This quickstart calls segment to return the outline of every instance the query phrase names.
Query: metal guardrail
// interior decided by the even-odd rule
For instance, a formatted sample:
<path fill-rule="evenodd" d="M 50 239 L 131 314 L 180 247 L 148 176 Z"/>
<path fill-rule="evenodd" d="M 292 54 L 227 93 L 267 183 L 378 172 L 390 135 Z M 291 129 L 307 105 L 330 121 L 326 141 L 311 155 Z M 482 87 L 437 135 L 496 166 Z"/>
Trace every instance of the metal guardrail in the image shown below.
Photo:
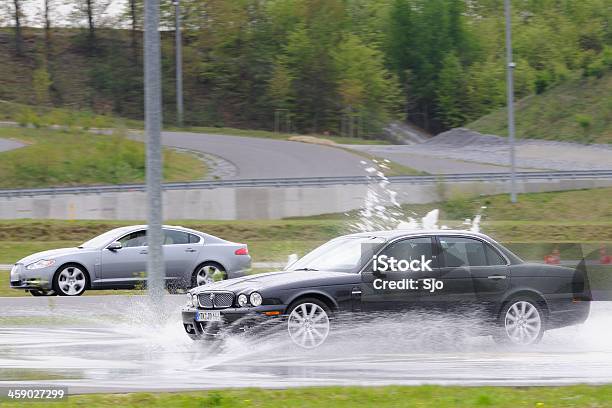
<path fill-rule="evenodd" d="M 163 183 L 163 190 L 205 189 L 228 188 L 263 187 L 320 187 L 336 185 L 363 185 L 381 180 L 381 178 L 370 176 L 344 176 L 340 177 L 313 177 L 291 178 L 255 179 L 223 180 Z M 120 192 L 145 191 L 145 184 L 122 184 L 114 185 L 39 188 L 25 189 L 0 189 L 0 197 L 8 197 L 71 194 L 97 194 L 109 192 Z M 464 174 L 424 175 L 412 176 L 398 176 L 388 177 L 388 181 L 394 184 L 425 184 L 439 182 L 510 181 L 510 173 L 466 173 Z M 590 170 L 586 171 L 516 172 L 517 180 L 602 179 L 612 179 L 612 170 Z"/>

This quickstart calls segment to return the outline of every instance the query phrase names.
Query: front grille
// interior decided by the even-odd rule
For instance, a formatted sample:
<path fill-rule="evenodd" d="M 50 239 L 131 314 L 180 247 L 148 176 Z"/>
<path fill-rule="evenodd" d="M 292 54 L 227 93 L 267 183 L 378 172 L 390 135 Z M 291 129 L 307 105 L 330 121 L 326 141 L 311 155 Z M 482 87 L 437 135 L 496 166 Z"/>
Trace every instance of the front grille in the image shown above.
<path fill-rule="evenodd" d="M 232 306 L 234 297 L 234 294 L 230 292 L 204 292 L 198 295 L 199 305 L 205 309 L 217 309 L 228 308 Z"/>

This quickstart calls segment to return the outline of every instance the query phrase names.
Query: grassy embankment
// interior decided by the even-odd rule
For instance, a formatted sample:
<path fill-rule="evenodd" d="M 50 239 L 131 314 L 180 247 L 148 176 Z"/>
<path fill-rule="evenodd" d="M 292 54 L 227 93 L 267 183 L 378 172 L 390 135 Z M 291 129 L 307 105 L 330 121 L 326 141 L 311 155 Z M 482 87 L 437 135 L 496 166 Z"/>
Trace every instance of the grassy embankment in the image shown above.
<path fill-rule="evenodd" d="M 144 181 L 145 173 L 145 144 L 130 140 L 120 135 L 101 135 L 79 130 L 55 130 L 48 128 L 0 128 L 0 138 L 10 139 L 25 143 L 24 147 L 0 153 L 0 188 L 18 188 L 74 185 L 135 183 Z M 164 153 L 164 176 L 166 181 L 177 181 L 203 179 L 206 174 L 206 167 L 204 162 L 192 154 L 166 149 Z"/>
<path fill-rule="evenodd" d="M 539 95 L 528 96 L 516 103 L 516 133 L 518 138 L 539 138 L 553 140 L 571 141 L 583 143 L 612 143 L 612 73 L 607 73 L 601 78 L 576 78 L 567 81 Z M 500 109 L 464 126 L 482 133 L 501 135 L 507 135 L 507 113 L 505 109 Z"/>
<path fill-rule="evenodd" d="M 612 189 L 599 189 L 519 195 L 519 203 L 511 205 L 506 195 L 472 198 L 457 198 L 436 204 L 411 206 L 411 210 L 422 215 L 433 208 L 439 208 L 441 220 L 460 220 L 473 217 L 479 210 L 481 206 L 485 206 L 482 230 L 498 240 L 507 244 L 525 259 L 540 260 L 561 243 L 580 243 L 586 252 L 597 251 L 601 243 L 608 243 L 608 251 L 612 253 L 612 206 L 610 202 Z M 349 232 L 348 225 L 355 213 L 347 215 L 333 214 L 316 217 L 276 220 L 240 221 L 208 221 L 184 220 L 167 222 L 197 229 L 234 241 L 247 243 L 254 261 L 285 261 L 290 253 L 296 253 L 300 255 L 333 237 Z M 74 246 L 98 234 L 114 227 L 138 223 L 142 221 L 71 221 L 49 220 L 0 220 L 0 263 L 11 263 L 31 253 L 53 248 Z M 22 294 L 8 289 L 8 272 L 0 272 L 0 296 Z M 461 226 L 461 221 L 443 221 L 439 223 L 451 226 Z M 569 247 L 567 258 L 575 256 L 577 252 Z"/>
<path fill-rule="evenodd" d="M 34 402 L 31 406 L 42 407 L 103 407 L 110 406 L 133 407 L 274 407 L 375 407 L 419 407 L 424 408 L 467 407 L 497 407 L 501 408 L 536 407 L 574 408 L 583 407 L 601 408 L 612 406 L 612 385 L 596 386 L 578 385 L 561 387 L 453 387 L 431 386 L 341 387 L 307 388 L 299 388 L 276 390 L 254 389 L 234 389 L 219 391 L 185 392 L 179 393 L 137 393 L 78 395 L 68 397 L 67 401 L 58 403 Z M 9 402 L 4 404 L 7 408 L 27 405 L 20 402 Z"/>

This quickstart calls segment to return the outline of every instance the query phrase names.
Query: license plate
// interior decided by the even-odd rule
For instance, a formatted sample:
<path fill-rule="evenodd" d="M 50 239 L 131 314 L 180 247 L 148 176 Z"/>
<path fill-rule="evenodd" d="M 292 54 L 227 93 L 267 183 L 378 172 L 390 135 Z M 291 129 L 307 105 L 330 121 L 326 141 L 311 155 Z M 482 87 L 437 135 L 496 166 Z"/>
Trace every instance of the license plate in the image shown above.
<path fill-rule="evenodd" d="M 200 311 L 196 312 L 196 321 L 203 322 L 201 321 L 212 322 L 216 322 L 221 321 L 221 315 L 219 311 Z"/>

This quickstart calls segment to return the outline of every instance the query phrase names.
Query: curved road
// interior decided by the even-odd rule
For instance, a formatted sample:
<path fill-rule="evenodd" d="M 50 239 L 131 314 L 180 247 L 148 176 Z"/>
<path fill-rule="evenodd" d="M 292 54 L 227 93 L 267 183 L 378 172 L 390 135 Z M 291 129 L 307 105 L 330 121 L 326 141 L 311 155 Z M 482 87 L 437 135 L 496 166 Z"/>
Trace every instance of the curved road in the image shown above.
<path fill-rule="evenodd" d="M 154 314 L 146 298 L 141 296 L 88 296 L 77 298 L 0 298 L 0 371 L 5 373 L 0 386 L 48 383 L 68 386 L 71 393 L 181 390 L 236 387 L 278 387 L 326 385 L 445 384 L 470 385 L 550 385 L 612 382 L 612 335 L 608 329 L 612 323 L 612 302 L 594 302 L 590 317 L 584 325 L 549 331 L 541 343 L 528 350 L 501 347 L 486 337 L 472 337 L 469 322 L 464 318 L 453 321 L 429 316 L 407 315 L 384 317 L 370 323 L 337 328 L 326 344 L 314 350 L 301 350 L 290 344 L 284 331 L 266 338 L 229 337 L 223 344 L 193 342 L 184 334 L 180 318 L 180 309 L 184 295 L 166 296 L 162 312 Z M 36 381 L 37 376 L 49 373 L 59 379 Z"/>
<path fill-rule="evenodd" d="M 453 129 L 421 143 L 409 145 L 341 145 L 337 147 L 263 138 L 200 133 L 163 131 L 162 143 L 166 146 L 193 151 L 202 155 L 211 168 L 211 177 L 223 179 L 245 179 L 344 176 L 357 176 L 365 174 L 362 154 L 368 154 L 387 159 L 411 168 L 433 174 L 458 173 L 507 172 L 508 153 L 505 139 L 489 135 L 481 135 L 465 129 Z M 517 142 L 517 169 L 522 170 L 550 169 L 563 170 L 578 170 L 609 169 L 612 163 L 612 149 L 607 145 L 582 145 L 571 143 L 530 139 Z M 11 140 L 0 139 L 0 151 L 15 149 L 24 145 Z M 143 140 L 142 131 L 131 135 L 138 140 Z"/>
<path fill-rule="evenodd" d="M 313 144 L 261 138 L 182 132 L 163 132 L 162 141 L 163 145 L 211 154 L 224 159 L 235 166 L 235 174 L 223 178 L 243 179 L 254 178 L 271 178 L 300 177 L 349 176 L 364 175 L 363 158 L 342 149 Z"/>

